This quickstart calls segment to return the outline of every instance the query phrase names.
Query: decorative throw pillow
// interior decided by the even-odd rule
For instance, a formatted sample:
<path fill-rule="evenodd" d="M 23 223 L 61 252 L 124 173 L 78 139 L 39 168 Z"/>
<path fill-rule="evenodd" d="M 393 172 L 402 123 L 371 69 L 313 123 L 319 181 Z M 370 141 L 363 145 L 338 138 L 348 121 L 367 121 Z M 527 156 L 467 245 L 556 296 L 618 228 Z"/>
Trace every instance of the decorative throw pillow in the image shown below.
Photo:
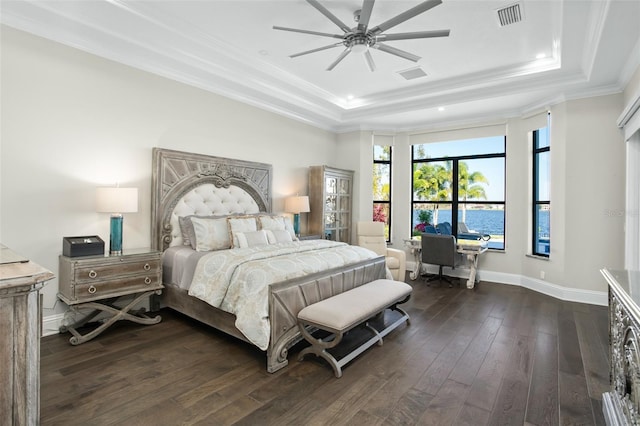
<path fill-rule="evenodd" d="M 180 216 L 178 218 L 179 224 L 181 231 L 183 243 L 185 245 L 191 245 L 195 249 L 192 244 L 195 239 L 195 237 L 191 220 L 191 216 Z"/>
<path fill-rule="evenodd" d="M 194 230 L 192 222 L 192 218 L 209 219 L 226 219 L 227 216 L 203 215 L 190 215 L 188 216 L 182 216 L 178 217 L 178 220 L 181 232 L 184 245 L 190 245 L 195 251 L 196 247 L 196 239 Z"/>
<path fill-rule="evenodd" d="M 282 216 L 276 216 L 262 215 L 257 218 L 260 224 L 260 229 L 267 230 L 285 230 L 285 218 Z"/>
<path fill-rule="evenodd" d="M 268 231 L 262 230 L 257 231 L 245 232 L 238 232 L 234 233 L 234 237 L 235 237 L 238 243 L 237 248 L 242 248 L 253 247 L 263 245 L 267 245 L 270 243 L 267 234 Z"/>
<path fill-rule="evenodd" d="M 195 237 L 191 240 L 192 244 L 195 243 L 194 249 L 198 251 L 210 251 L 214 250 L 227 249 L 231 247 L 231 243 L 228 231 L 226 218 L 205 218 L 191 217 L 191 221 L 193 228 Z"/>
<path fill-rule="evenodd" d="M 250 216 L 252 217 L 235 217 L 227 219 L 228 225 L 228 230 L 231 242 L 233 248 L 239 247 L 239 243 L 235 234 L 239 232 L 243 233 L 257 231 L 257 226 L 256 217 Z"/>
<path fill-rule="evenodd" d="M 285 242 L 291 242 L 292 240 L 291 234 L 287 230 L 281 229 L 283 230 L 266 230 L 267 236 L 270 244 L 280 243 Z"/>

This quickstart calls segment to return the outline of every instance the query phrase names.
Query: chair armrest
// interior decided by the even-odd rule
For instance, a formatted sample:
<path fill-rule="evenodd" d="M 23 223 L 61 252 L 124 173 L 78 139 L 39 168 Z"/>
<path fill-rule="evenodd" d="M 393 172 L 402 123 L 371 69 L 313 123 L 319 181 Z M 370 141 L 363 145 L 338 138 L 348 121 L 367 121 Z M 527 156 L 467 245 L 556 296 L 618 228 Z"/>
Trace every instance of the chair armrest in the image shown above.
<path fill-rule="evenodd" d="M 402 271 L 406 271 L 406 252 L 403 250 L 390 248 L 386 248 L 386 256 L 391 257 L 398 259 L 399 263 L 399 269 Z"/>

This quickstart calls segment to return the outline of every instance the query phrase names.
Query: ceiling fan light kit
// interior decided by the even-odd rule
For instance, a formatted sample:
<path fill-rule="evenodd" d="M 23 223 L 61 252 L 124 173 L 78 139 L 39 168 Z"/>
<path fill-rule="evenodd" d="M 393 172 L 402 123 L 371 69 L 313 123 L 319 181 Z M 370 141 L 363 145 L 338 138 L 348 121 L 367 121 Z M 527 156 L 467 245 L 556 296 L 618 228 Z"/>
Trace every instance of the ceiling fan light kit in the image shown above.
<path fill-rule="evenodd" d="M 377 68 L 369 49 L 376 49 L 417 63 L 422 58 L 418 56 L 397 48 L 381 43 L 388 41 L 445 37 L 449 36 L 450 30 L 423 31 L 389 34 L 382 34 L 386 31 L 442 3 L 442 0 L 427 0 L 422 2 L 410 9 L 370 29 L 368 27 L 375 0 L 364 0 L 361 9 L 354 12 L 354 19 L 357 24 L 353 29 L 349 27 L 337 17 L 316 0 L 305 0 L 311 5 L 341 29 L 344 34 L 335 34 L 277 26 L 273 26 L 273 29 L 332 38 L 340 39 L 340 42 L 289 55 L 293 58 L 341 46 L 346 48 L 326 70 L 331 71 L 348 55 L 353 52 L 363 54 L 366 63 L 371 72 Z"/>

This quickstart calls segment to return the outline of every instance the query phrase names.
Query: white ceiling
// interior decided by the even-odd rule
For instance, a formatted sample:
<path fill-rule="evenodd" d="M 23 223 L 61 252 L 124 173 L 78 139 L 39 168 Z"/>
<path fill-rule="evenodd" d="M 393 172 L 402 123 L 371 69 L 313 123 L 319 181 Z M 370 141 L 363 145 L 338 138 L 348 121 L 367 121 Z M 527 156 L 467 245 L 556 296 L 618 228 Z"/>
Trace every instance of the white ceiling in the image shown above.
<path fill-rule="evenodd" d="M 640 63 L 640 0 L 519 0 L 524 20 L 501 28 L 496 11 L 518 0 L 448 0 L 384 33 L 451 29 L 450 37 L 385 42 L 422 58 L 416 63 L 372 49 L 377 69 L 371 73 L 360 54 L 351 53 L 331 71 L 325 70 L 343 50 L 342 46 L 294 58 L 288 55 L 339 42 L 331 38 L 271 29 L 274 25 L 330 33 L 343 34 L 337 26 L 304 0 L 196 0 L 131 1 L 127 0 L 23 1 L 1 0 L 1 23 L 65 44 L 334 131 L 361 129 L 380 130 L 406 130 L 525 115 L 566 99 L 620 92 Z M 369 26 L 377 25 L 418 4 L 422 1 L 378 0 L 374 6 Z M 363 5 L 360 0 L 318 1 L 349 26 L 354 26 L 353 13 Z M 428 76 L 408 81 L 397 73 L 419 66 Z"/>

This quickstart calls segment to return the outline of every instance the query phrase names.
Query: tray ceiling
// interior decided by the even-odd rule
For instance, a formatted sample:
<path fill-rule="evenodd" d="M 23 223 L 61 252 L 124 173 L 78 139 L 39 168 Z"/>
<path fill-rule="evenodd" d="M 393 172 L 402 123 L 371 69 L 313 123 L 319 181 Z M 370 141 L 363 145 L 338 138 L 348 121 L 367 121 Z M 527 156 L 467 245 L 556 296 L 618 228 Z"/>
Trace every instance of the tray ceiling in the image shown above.
<path fill-rule="evenodd" d="M 1 20 L 4 24 L 144 70 L 208 90 L 333 131 L 361 129 L 401 130 L 522 115 L 566 99 L 620 92 L 640 63 L 640 2 L 633 0 L 531 0 L 527 1 L 449 0 L 395 27 L 391 33 L 451 29 L 450 37 L 396 41 L 386 43 L 422 57 L 417 63 L 371 49 L 378 69 L 371 73 L 361 54 L 352 53 L 331 71 L 325 70 L 344 49 L 340 47 L 294 58 L 289 55 L 334 43 L 339 40 L 311 35 L 273 30 L 273 25 L 340 34 L 341 30 L 304 0 L 162 1 L 24 1 L 2 0 Z M 370 22 L 374 26 L 416 5 L 421 1 L 379 0 L 374 6 Z M 319 1 L 347 25 L 354 26 L 353 13 L 362 7 L 362 1 Z M 501 26 L 498 10 L 512 6 L 520 8 L 521 21 Z"/>

